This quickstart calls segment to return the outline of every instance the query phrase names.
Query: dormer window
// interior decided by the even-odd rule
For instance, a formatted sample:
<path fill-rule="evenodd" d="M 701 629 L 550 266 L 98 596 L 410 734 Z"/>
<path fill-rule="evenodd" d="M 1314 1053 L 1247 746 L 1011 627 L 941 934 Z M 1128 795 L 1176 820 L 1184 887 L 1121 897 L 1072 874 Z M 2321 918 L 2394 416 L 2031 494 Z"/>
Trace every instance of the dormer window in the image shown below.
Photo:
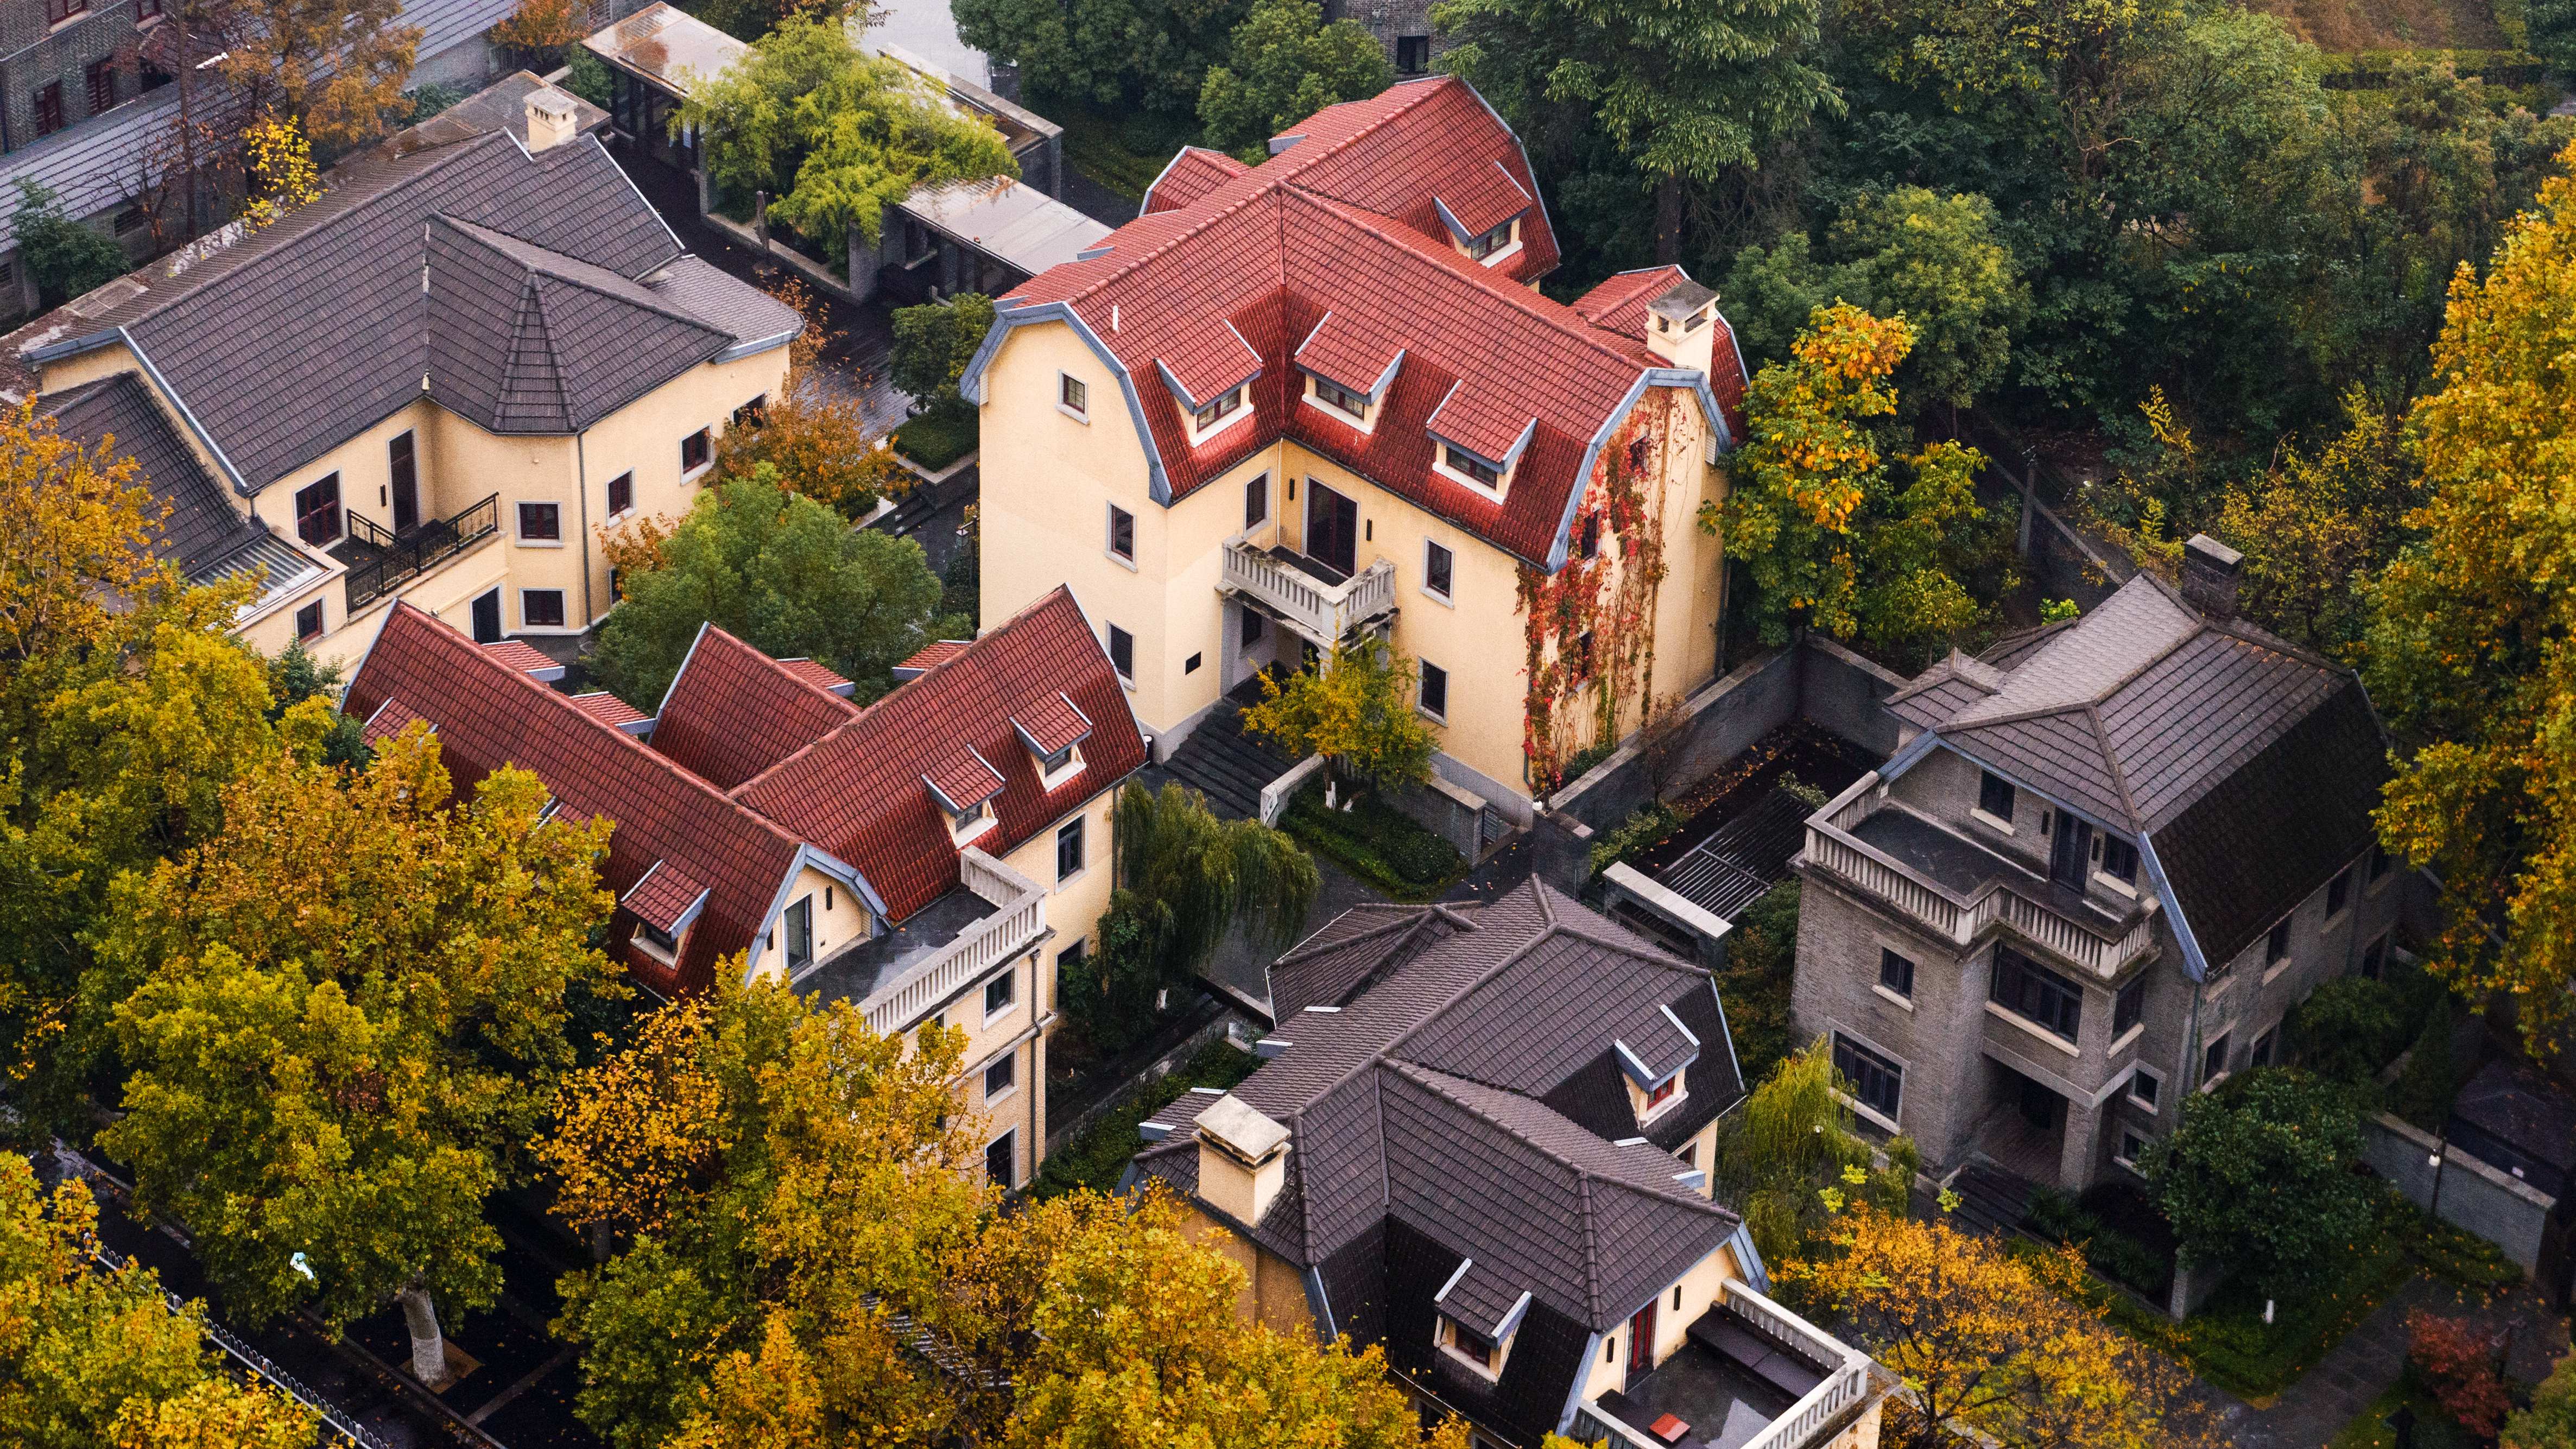
<path fill-rule="evenodd" d="M 970 748 L 961 756 L 951 760 L 923 778 L 935 805 L 947 815 L 953 842 L 962 848 L 998 824 L 991 804 L 1003 789 L 1003 777 L 980 753 Z"/>
<path fill-rule="evenodd" d="M 1325 406 L 1346 416 L 1355 423 L 1365 424 L 1370 420 L 1371 404 L 1368 398 L 1323 378 L 1309 374 L 1309 396 Z"/>
<path fill-rule="evenodd" d="M 1441 1345 L 1446 1352 L 1486 1378 L 1498 1379 L 1504 1356 L 1500 1344 L 1468 1327 L 1444 1316 L 1440 1321 L 1442 1333 Z"/>
<path fill-rule="evenodd" d="M 1468 478 L 1489 489 L 1500 489 L 1503 470 L 1496 465 L 1467 453 L 1453 445 L 1443 444 L 1442 461 L 1445 467 Z"/>
<path fill-rule="evenodd" d="M 1038 768 L 1042 788 L 1051 791 L 1077 775 L 1085 767 L 1080 745 L 1090 735 L 1090 721 L 1065 693 L 1060 691 L 1013 718 L 1014 729 Z"/>
<path fill-rule="evenodd" d="M 948 811 L 953 842 L 961 847 L 978 838 L 998 822 L 988 800 L 960 810 Z"/>
<path fill-rule="evenodd" d="M 1194 429 L 1202 436 L 1215 429 L 1219 423 L 1235 414 L 1244 406 L 1245 388 L 1237 385 L 1192 414 Z"/>
<path fill-rule="evenodd" d="M 638 946 L 667 965 L 676 963 L 678 948 L 677 938 L 673 934 L 646 923 L 639 922 L 633 939 Z"/>
<path fill-rule="evenodd" d="M 1469 258 L 1481 262 L 1487 261 L 1515 243 L 1518 235 L 1519 217 L 1514 217 L 1485 232 L 1465 240 L 1460 245 Z"/>

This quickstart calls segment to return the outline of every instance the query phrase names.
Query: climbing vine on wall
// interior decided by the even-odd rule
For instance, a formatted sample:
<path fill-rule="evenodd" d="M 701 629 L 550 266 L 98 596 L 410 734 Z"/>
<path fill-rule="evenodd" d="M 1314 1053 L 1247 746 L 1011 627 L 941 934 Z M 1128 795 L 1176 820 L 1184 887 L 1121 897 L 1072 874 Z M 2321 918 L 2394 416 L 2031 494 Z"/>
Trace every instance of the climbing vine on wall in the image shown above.
<path fill-rule="evenodd" d="M 1628 425 L 1597 462 L 1575 516 L 1566 564 L 1554 574 L 1524 563 L 1519 571 L 1518 606 L 1524 620 L 1526 659 L 1524 746 L 1531 782 L 1541 793 L 1554 788 L 1584 755 L 1613 747 L 1652 699 L 1657 601 L 1666 570 L 1662 519 L 1673 461 L 1674 416 L 1679 403 L 1675 390 L 1659 389 L 1632 413 Z M 1584 556 L 1587 535 L 1598 539 L 1590 557 Z"/>

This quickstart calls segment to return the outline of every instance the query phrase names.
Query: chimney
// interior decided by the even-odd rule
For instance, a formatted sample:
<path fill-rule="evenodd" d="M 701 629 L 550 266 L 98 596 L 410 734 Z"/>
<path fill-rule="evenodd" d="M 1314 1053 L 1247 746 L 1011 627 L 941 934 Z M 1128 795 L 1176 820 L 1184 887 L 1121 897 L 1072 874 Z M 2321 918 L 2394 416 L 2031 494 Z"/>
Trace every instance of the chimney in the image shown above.
<path fill-rule="evenodd" d="M 1688 279 L 1686 275 L 1649 305 L 1646 320 L 1646 338 L 1648 349 L 1674 367 L 1706 373 L 1712 370 L 1716 292 Z"/>
<path fill-rule="evenodd" d="M 2184 545 L 2180 590 L 2185 600 L 2210 618 L 2224 620 L 2235 618 L 2242 554 L 2205 534 L 2196 534 Z"/>
<path fill-rule="evenodd" d="M 1195 1123 L 1198 1142 L 1198 1196 L 1208 1204 L 1245 1225 L 1257 1224 L 1282 1187 L 1291 1143 L 1287 1128 L 1228 1093 L 1198 1115 Z"/>
<path fill-rule="evenodd" d="M 527 147 L 531 153 L 541 152 L 573 140 L 577 132 L 577 113 L 574 101 L 562 92 L 549 88 L 543 88 L 531 93 L 526 99 Z"/>

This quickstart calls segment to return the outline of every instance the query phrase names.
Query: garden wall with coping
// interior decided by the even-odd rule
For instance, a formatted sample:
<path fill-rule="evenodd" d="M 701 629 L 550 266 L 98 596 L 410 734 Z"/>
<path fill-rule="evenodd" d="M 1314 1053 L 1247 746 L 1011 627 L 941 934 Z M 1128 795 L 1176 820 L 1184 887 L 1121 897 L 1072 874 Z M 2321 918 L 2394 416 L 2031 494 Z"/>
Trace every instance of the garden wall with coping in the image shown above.
<path fill-rule="evenodd" d="M 1589 852 L 1594 834 L 1617 826 L 1647 802 L 1711 773 L 1781 726 L 1802 720 L 1884 756 L 1897 748 L 1898 721 L 1884 703 L 1906 680 L 1827 639 L 1804 633 L 1789 646 L 1759 654 L 1689 697 L 1681 707 L 1688 723 L 1667 757 L 1658 760 L 1637 738 L 1544 801 L 1533 830 L 1534 871 L 1568 893 L 1581 891 L 1590 876 Z"/>
<path fill-rule="evenodd" d="M 2436 1169 L 2431 1159 L 2441 1155 L 2439 1218 L 2492 1243 L 2527 1274 L 2537 1276 L 2550 1218 L 2558 1200 L 2506 1172 L 2455 1149 L 2444 1153 L 2441 1141 L 2397 1117 L 2383 1113 L 2364 1121 L 2364 1160 L 2419 1207 L 2431 1210 Z"/>

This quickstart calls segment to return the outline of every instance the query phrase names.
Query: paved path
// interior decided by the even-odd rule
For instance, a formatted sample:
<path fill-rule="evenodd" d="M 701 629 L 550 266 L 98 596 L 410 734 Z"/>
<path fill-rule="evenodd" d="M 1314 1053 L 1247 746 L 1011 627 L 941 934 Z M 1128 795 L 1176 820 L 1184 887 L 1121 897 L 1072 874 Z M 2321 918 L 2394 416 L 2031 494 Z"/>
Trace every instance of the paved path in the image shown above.
<path fill-rule="evenodd" d="M 2488 1302 L 2486 1295 L 2420 1274 L 2403 1286 L 2267 1408 L 2257 1409 L 2232 1400 L 2227 1425 L 2231 1441 L 2243 1449 L 2319 1449 L 2399 1378 L 2407 1352 L 2406 1314 L 2418 1305 L 2446 1315 L 2468 1315 L 2493 1332 L 2514 1331 L 2508 1374 L 2526 1381 L 2538 1381 L 2568 1345 L 2567 1319 L 2552 1312 L 2526 1282 Z"/>

